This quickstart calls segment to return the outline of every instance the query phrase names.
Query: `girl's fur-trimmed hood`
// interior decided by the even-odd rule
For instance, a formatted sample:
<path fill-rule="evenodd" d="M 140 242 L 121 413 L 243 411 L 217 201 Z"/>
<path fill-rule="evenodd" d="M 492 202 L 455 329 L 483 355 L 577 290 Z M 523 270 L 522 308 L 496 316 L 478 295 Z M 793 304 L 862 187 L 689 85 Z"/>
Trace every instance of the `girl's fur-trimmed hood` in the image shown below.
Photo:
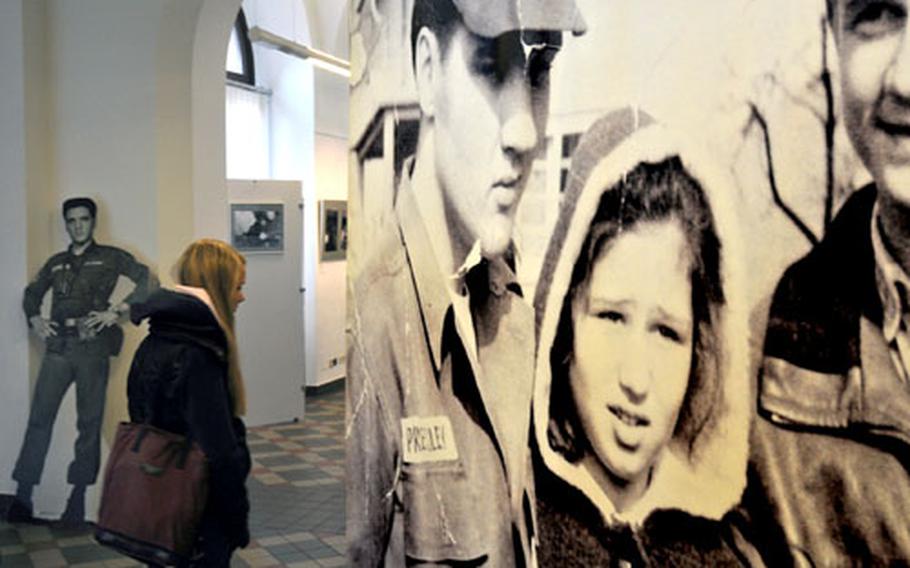
<path fill-rule="evenodd" d="M 535 298 L 538 339 L 533 415 L 533 432 L 544 463 L 550 471 L 582 492 L 598 509 L 607 521 L 617 520 L 641 524 L 652 510 L 673 508 L 711 519 L 718 519 L 738 503 L 745 488 L 751 392 L 749 374 L 747 310 L 744 299 L 744 280 L 736 261 L 743 258 L 736 230 L 736 213 L 730 199 L 736 188 L 731 178 L 716 167 L 703 149 L 665 128 L 643 112 L 627 108 L 610 113 L 597 121 L 584 135 L 573 158 L 564 203 L 544 260 Z M 715 323 L 718 351 L 720 396 L 715 404 L 710 425 L 699 433 L 695 452 L 688 457 L 666 447 L 646 494 L 628 510 L 619 513 L 580 462 L 572 463 L 550 446 L 548 439 L 549 412 L 552 375 L 550 357 L 565 296 L 570 287 L 571 275 L 603 193 L 618 183 L 640 163 L 655 163 L 677 156 L 688 173 L 702 186 L 711 207 L 715 228 L 722 245 L 720 273 L 726 300 Z"/>

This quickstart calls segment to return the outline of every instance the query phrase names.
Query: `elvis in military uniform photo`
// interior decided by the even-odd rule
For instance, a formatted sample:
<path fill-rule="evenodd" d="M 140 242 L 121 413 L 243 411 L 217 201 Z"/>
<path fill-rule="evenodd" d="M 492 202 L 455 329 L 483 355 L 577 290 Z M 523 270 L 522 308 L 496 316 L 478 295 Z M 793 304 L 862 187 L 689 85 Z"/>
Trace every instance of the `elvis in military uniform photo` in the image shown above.
<path fill-rule="evenodd" d="M 348 357 L 349 441 L 347 507 L 349 558 L 353 565 L 452 564 L 507 566 L 532 564 L 532 486 L 527 449 L 533 369 L 533 310 L 516 279 L 516 258 L 512 240 L 515 215 L 547 122 L 549 70 L 563 43 L 564 31 L 582 35 L 586 25 L 573 0 L 538 0 L 515 3 L 472 0 L 416 0 L 411 18 L 411 63 L 417 87 L 420 117 L 415 154 L 405 161 L 389 225 L 366 253 L 361 275 L 352 287 L 354 337 Z"/>
<path fill-rule="evenodd" d="M 143 299 L 148 293 L 150 285 L 150 270 L 123 249 L 96 243 L 94 236 L 98 215 L 97 203 L 87 197 L 73 197 L 62 202 L 62 213 L 70 243 L 68 249 L 52 256 L 25 289 L 23 307 L 28 324 L 34 334 L 44 342 L 45 350 L 33 392 L 27 427 L 12 477 L 17 483 L 17 491 L 7 515 L 9 521 L 28 521 L 33 515 L 32 489 L 40 483 L 57 414 L 66 392 L 75 384 L 78 435 L 75 442 L 74 455 L 68 469 L 67 481 L 72 487 L 61 521 L 78 523 L 85 519 L 85 489 L 97 481 L 100 463 L 100 437 L 105 405 L 110 359 L 119 354 L 123 341 L 123 331 L 118 323 L 134 303 Z M 111 305 L 111 296 L 121 276 L 128 278 L 135 288 L 121 301 Z M 42 312 L 42 303 L 49 290 L 51 294 L 50 314 L 47 318 Z"/>

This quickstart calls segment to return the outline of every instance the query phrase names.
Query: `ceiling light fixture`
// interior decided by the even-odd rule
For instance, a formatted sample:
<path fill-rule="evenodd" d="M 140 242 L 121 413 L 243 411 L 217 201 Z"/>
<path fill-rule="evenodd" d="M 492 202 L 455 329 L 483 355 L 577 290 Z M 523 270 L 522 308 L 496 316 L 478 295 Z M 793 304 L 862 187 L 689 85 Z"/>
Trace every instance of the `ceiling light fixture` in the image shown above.
<path fill-rule="evenodd" d="M 251 43 L 259 43 L 265 46 L 302 59 L 308 59 L 318 68 L 346 77 L 350 77 L 350 63 L 342 59 L 325 52 L 300 44 L 257 27 L 249 29 L 248 36 Z"/>

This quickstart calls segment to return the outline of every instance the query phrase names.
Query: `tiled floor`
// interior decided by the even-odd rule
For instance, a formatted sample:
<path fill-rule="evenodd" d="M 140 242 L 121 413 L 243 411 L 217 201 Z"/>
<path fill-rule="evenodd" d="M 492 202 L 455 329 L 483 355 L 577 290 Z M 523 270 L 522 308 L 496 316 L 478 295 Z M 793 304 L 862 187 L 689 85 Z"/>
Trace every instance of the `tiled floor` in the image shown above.
<path fill-rule="evenodd" d="M 259 568 L 275 566 L 304 567 L 346 566 L 344 534 L 344 390 L 339 389 L 334 392 L 308 397 L 304 422 L 249 430 L 249 442 L 254 462 L 248 485 L 251 502 L 250 526 L 252 539 L 249 547 L 236 553 L 232 561 L 234 568 Z M 97 544 L 91 539 L 91 530 L 66 528 L 53 525 L 9 524 L 0 520 L 0 564 L 4 567 L 25 567 L 46 568 L 62 566 L 97 567 L 116 567 L 139 566 L 135 562 Z"/>

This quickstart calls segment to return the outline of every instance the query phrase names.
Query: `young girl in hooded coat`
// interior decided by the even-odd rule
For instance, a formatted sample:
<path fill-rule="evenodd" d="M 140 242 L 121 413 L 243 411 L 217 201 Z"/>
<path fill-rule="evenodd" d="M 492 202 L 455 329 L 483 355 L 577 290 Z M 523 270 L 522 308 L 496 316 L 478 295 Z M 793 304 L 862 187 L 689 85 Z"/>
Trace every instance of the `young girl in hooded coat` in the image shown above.
<path fill-rule="evenodd" d="M 725 193 L 734 189 L 693 146 L 685 144 L 642 112 L 626 108 L 601 118 L 584 135 L 574 156 L 563 205 L 536 289 L 538 352 L 533 410 L 538 560 L 540 566 L 621 566 L 736 565 L 755 562 L 753 552 L 740 536 L 730 513 L 745 486 L 749 411 L 748 336 L 744 310 L 738 310 L 740 286 L 731 260 L 737 259 L 729 209 L 721 207 Z"/>

